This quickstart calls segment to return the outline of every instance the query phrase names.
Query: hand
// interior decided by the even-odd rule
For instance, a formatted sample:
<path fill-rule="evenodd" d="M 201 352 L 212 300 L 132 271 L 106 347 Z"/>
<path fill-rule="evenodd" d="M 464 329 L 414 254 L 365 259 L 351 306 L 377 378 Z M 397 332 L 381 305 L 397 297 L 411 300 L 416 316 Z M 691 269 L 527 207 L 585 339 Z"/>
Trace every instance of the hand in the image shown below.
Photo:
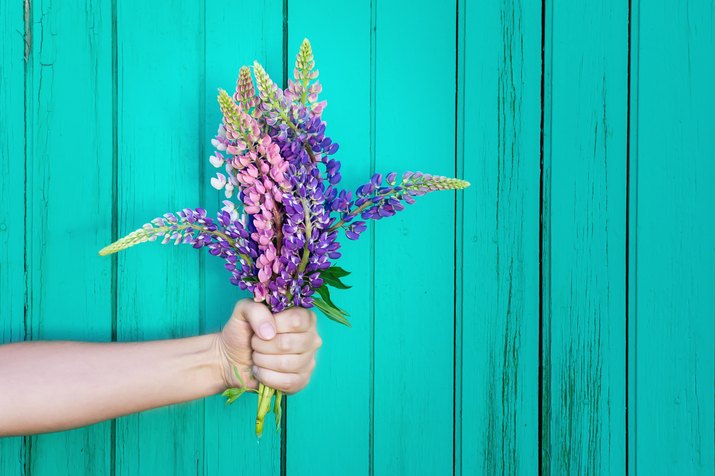
<path fill-rule="evenodd" d="M 315 352 L 323 343 L 316 330 L 316 316 L 313 311 L 301 308 L 292 308 L 273 315 L 266 306 L 245 298 L 237 303 L 230 319 L 219 334 L 217 339 L 223 376 L 226 388 L 243 386 L 234 373 L 234 365 L 248 388 L 256 389 L 258 385 L 256 378 L 266 385 L 289 394 L 294 393 L 304 388 L 308 383 L 315 365 Z"/>

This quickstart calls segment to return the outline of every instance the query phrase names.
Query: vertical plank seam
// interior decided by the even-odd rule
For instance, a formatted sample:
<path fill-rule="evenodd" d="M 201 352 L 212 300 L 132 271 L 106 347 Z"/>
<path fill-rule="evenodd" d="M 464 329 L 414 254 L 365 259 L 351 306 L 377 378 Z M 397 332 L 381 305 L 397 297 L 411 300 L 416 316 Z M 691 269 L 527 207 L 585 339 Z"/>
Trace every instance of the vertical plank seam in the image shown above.
<path fill-rule="evenodd" d="M 288 58 L 289 26 L 289 4 L 288 0 L 283 0 L 282 6 L 283 10 L 282 53 L 282 87 L 286 88 L 288 84 Z M 287 476 L 287 447 L 288 417 L 288 398 L 283 398 L 282 403 L 282 413 L 280 441 L 280 476 Z"/>
<path fill-rule="evenodd" d="M 638 135 L 631 141 L 631 135 L 637 130 L 638 112 L 639 32 L 639 1 L 629 0 L 628 62 L 627 155 L 627 221 L 626 227 L 627 256 L 627 287 L 626 300 L 627 304 L 626 315 L 627 319 L 626 352 L 627 365 L 626 374 L 626 454 L 627 474 L 637 474 L 638 459 L 637 454 L 637 406 L 630 403 L 637 401 L 637 313 L 637 225 L 638 205 L 637 201 L 638 171 Z"/>
<path fill-rule="evenodd" d="M 628 38 L 627 53 L 627 72 L 626 123 L 626 155 L 625 214 L 625 330 L 625 440 L 625 475 L 629 476 L 629 459 L 630 455 L 629 446 L 629 373 L 630 369 L 629 364 L 630 353 L 629 342 L 629 326 L 630 321 L 629 308 L 630 302 L 629 295 L 630 289 L 629 285 L 630 275 L 629 265 L 630 233 L 629 227 L 630 219 L 630 136 L 631 125 L 630 123 L 631 111 L 631 25 L 632 0 L 628 0 L 627 34 Z"/>
<path fill-rule="evenodd" d="M 375 278 L 376 256 L 376 226 L 370 226 L 370 241 L 372 245 L 370 249 L 370 320 L 369 341 L 370 351 L 369 374 L 369 430 L 368 463 L 369 476 L 373 476 L 375 471 L 375 380 L 375 327 L 376 299 Z M 371 0 L 370 5 L 370 124 L 369 128 L 370 140 L 370 174 L 374 174 L 376 162 L 376 89 L 377 23 L 377 0 Z"/>
<path fill-rule="evenodd" d="M 29 314 L 30 296 L 29 291 L 27 250 L 28 244 L 28 237 L 33 235 L 27 233 L 28 215 L 27 199 L 28 155 L 28 113 L 27 109 L 28 103 L 28 78 L 30 70 L 30 59 L 32 52 L 32 9 L 31 0 L 24 0 L 23 7 L 23 19 L 24 29 L 23 34 L 24 48 L 23 81 L 23 125 L 24 131 L 23 156 L 23 229 L 26 237 L 23 246 L 23 278 L 24 282 L 23 311 L 23 340 L 27 340 L 31 336 L 29 331 L 31 327 L 29 320 Z M 22 445 L 24 452 L 23 470 L 26 476 L 31 474 L 31 459 L 32 437 L 24 436 Z"/>
<path fill-rule="evenodd" d="M 206 0 L 201 0 L 199 7 L 201 17 L 199 21 L 201 28 L 200 43 L 200 50 L 201 54 L 199 76 L 199 115 L 197 123 L 197 135 L 199 139 L 198 178 L 198 201 L 199 203 L 205 198 L 205 175 L 206 171 L 205 160 L 207 154 L 206 147 L 206 130 L 204 123 L 206 116 L 206 35 Z M 206 284 L 205 253 L 198 253 L 198 261 L 199 273 L 198 277 L 199 293 L 198 320 L 199 334 L 206 333 Z M 207 465 L 206 452 L 206 398 L 201 400 L 200 411 L 201 422 L 199 426 L 203 433 L 200 447 L 201 453 L 197 462 L 196 474 L 205 474 Z"/>
<path fill-rule="evenodd" d="M 547 432 L 549 422 L 544 420 L 545 407 L 548 407 L 546 384 L 545 380 L 548 376 L 544 368 L 547 358 L 545 354 L 550 347 L 545 339 L 550 337 L 550 333 L 546 333 L 544 327 L 547 323 L 544 308 L 548 302 L 544 295 L 544 274 L 547 274 L 545 257 L 548 258 L 545 247 L 549 245 L 548 240 L 545 240 L 545 233 L 549 232 L 546 222 L 548 211 L 545 205 L 546 196 L 545 191 L 545 168 L 546 164 L 545 155 L 545 133 L 546 119 L 545 115 L 546 51 L 546 19 L 547 13 L 546 0 L 542 0 L 541 5 L 541 67 L 540 90 L 540 128 L 539 139 L 540 143 L 539 204 L 539 246 L 538 311 L 539 341 L 538 370 L 537 433 L 538 437 L 537 448 L 537 474 L 542 475 L 544 471 L 544 455 Z"/>
<path fill-rule="evenodd" d="M 118 197 L 118 87 L 118 66 L 117 23 L 117 0 L 112 0 L 111 5 L 111 53 L 112 109 L 111 113 L 112 133 L 112 172 L 111 195 L 112 204 L 111 217 L 111 243 L 118 239 Z M 117 341 L 118 295 L 118 255 L 114 253 L 111 257 L 111 341 Z M 116 453 L 117 423 L 116 419 L 112 419 L 110 426 L 110 476 L 116 476 Z"/>
<path fill-rule="evenodd" d="M 462 343 L 463 327 L 463 268 L 461 264 L 463 259 L 463 193 L 454 193 L 454 200 L 454 303 L 454 326 L 453 337 L 454 343 L 453 366 L 453 440 L 452 444 L 453 456 L 453 474 L 457 476 L 462 474 L 461 457 L 462 428 L 461 424 L 462 410 L 462 368 L 463 348 Z M 462 97 L 463 91 L 463 65 L 459 58 L 464 54 L 464 42 L 460 41 L 465 35 L 464 28 L 460 28 L 461 20 L 464 16 L 466 7 L 466 1 L 460 6 L 460 1 L 456 0 L 455 9 L 455 137 L 454 177 L 463 177 L 463 153 L 464 102 Z"/>
<path fill-rule="evenodd" d="M 543 364 L 543 243 L 543 202 L 544 196 L 543 185 L 544 153 L 544 81 L 545 17 L 545 0 L 541 1 L 541 67 L 540 90 L 540 162 L 539 185 L 540 189 L 539 210 L 539 280 L 538 284 L 539 300 L 538 318 L 539 322 L 538 388 L 538 396 L 537 409 L 538 413 L 537 424 L 537 429 L 538 439 L 537 450 L 538 454 L 537 461 L 538 468 L 537 473 L 541 476 L 543 465 Z"/>

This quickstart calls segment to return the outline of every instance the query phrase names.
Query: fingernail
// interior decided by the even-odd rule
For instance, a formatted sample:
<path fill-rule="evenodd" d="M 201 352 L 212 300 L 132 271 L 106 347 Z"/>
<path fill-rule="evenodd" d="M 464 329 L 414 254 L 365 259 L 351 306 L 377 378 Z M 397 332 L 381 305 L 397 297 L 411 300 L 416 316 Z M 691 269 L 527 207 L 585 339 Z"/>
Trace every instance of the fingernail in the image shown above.
<path fill-rule="evenodd" d="M 275 335 L 275 331 L 272 325 L 268 323 L 265 323 L 261 325 L 259 329 L 261 337 L 265 340 L 269 340 L 272 339 Z"/>
<path fill-rule="evenodd" d="M 258 373 L 259 370 L 257 366 L 253 365 L 251 371 L 252 369 L 252 374 L 254 378 L 257 377 Z"/>

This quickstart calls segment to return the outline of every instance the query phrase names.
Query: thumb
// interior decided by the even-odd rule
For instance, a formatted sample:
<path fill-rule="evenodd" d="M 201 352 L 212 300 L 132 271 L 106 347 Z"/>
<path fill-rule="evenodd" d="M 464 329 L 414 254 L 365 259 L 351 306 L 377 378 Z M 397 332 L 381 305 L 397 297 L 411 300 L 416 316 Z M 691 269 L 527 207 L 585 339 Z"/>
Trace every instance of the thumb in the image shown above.
<path fill-rule="evenodd" d="M 234 312 L 232 317 L 247 322 L 252 329 L 254 333 L 264 340 L 271 340 L 276 334 L 276 327 L 275 318 L 266 305 L 255 302 L 249 299 L 245 299 L 238 302 L 234 308 Z"/>

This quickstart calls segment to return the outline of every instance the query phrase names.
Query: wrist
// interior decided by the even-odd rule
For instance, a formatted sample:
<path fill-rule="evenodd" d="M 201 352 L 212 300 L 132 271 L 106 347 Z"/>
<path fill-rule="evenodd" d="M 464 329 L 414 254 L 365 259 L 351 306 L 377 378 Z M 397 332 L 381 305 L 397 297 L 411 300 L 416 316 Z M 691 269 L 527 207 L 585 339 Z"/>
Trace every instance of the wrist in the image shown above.
<path fill-rule="evenodd" d="M 214 339 L 215 349 L 215 365 L 220 384 L 220 389 L 217 393 L 222 392 L 226 389 L 231 388 L 241 388 L 252 389 L 256 388 L 255 381 L 252 374 L 250 363 L 237 362 L 231 355 L 221 333 L 212 334 Z"/>
<path fill-rule="evenodd" d="M 208 334 L 195 337 L 190 339 L 196 339 L 197 344 L 194 349 L 192 358 L 193 362 L 192 366 L 194 370 L 194 385 L 198 385 L 202 389 L 202 393 L 206 396 L 214 395 L 221 392 L 225 389 L 225 384 L 222 376 L 223 368 L 221 365 L 217 340 L 217 334 Z"/>

